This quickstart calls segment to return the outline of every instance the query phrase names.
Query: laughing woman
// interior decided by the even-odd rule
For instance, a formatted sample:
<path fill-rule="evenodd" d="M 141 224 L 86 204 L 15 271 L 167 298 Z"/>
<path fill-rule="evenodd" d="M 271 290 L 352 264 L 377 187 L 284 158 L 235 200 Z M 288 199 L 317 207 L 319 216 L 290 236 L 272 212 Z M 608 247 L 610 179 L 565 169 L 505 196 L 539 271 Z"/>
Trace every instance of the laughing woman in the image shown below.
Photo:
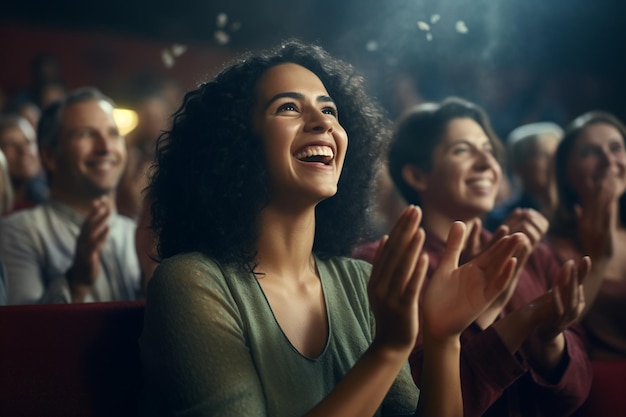
<path fill-rule="evenodd" d="M 595 360 L 626 360 L 626 337 L 624 333 L 626 326 L 626 259 L 623 252 L 626 247 L 626 126 L 612 114 L 600 111 L 593 111 L 584 114 L 574 120 L 568 128 L 563 140 L 557 149 L 555 166 L 557 185 L 559 193 L 559 203 L 549 236 L 550 243 L 561 258 L 578 258 L 588 253 L 593 261 L 593 266 L 585 285 L 585 296 L 587 304 L 582 323 L 587 332 L 591 358 Z"/>
<path fill-rule="evenodd" d="M 580 283 L 590 268 L 588 257 L 583 259 L 578 268 L 571 260 L 561 268 L 553 255 L 539 242 L 547 229 L 547 222 L 537 211 L 519 210 L 514 212 L 496 235 L 518 230 L 529 237 L 529 245 L 516 253 L 519 260 L 514 278 L 505 292 L 492 303 L 462 335 L 461 370 L 465 416 L 568 416 L 583 402 L 589 390 L 590 368 L 581 338 L 568 326 L 577 319 L 584 305 Z M 424 248 L 430 259 L 428 278 L 443 258 L 447 230 L 454 221 L 462 220 L 471 229 L 461 257 L 468 259 L 488 247 L 494 239 L 490 234 L 481 230 L 480 218 L 493 208 L 502 173 L 498 159 L 502 145 L 491 130 L 487 117 L 479 107 L 464 100 L 452 98 L 439 103 L 425 104 L 409 111 L 400 121 L 391 144 L 389 158 L 390 174 L 406 201 L 422 207 L 426 237 Z M 424 365 L 428 365 L 421 342 L 428 334 L 421 328 L 417 347 L 410 360 L 414 377 L 420 388 L 427 382 L 422 379 Z"/>
<path fill-rule="evenodd" d="M 462 415 L 459 368 L 459 334 L 510 282 L 516 262 L 510 257 L 526 243 L 522 235 L 504 238 L 466 267 L 456 267 L 465 228 L 460 222 L 451 227 L 446 256 L 417 308 L 428 259 L 420 253 L 424 237 L 419 208 L 407 207 L 390 236 L 382 240 L 374 265 L 345 258 L 360 231 L 367 208 L 368 188 L 387 129 L 381 109 L 365 95 L 362 81 L 353 68 L 328 56 L 321 48 L 290 42 L 272 51 L 243 58 L 186 96 L 171 128 L 158 142 L 157 160 L 149 187 L 154 228 L 158 234 L 161 262 L 149 284 L 143 334 L 140 341 L 146 388 L 144 411 L 146 415 L 211 416 L 333 416 L 414 415 L 419 394 L 410 376 L 407 360 L 420 326 L 420 311 L 429 366 L 424 370 L 425 385 L 419 403 L 424 414 L 438 417 Z"/>

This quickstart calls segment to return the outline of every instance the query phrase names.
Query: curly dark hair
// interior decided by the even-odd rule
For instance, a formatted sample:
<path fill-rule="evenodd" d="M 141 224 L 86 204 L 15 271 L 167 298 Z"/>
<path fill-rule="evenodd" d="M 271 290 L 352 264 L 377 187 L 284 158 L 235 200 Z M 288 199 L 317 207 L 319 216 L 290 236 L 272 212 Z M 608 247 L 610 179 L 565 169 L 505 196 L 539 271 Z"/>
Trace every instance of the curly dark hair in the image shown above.
<path fill-rule="evenodd" d="M 595 110 L 580 115 L 567 126 L 563 137 L 556 150 L 554 158 L 554 173 L 557 185 L 558 195 L 558 204 L 550 224 L 550 233 L 557 236 L 573 238 L 577 241 L 578 237 L 578 230 L 574 206 L 580 203 L 580 199 L 569 182 L 567 176 L 569 161 L 572 150 L 585 129 L 593 124 L 604 123 L 612 126 L 618 130 L 626 145 L 626 126 L 614 115 L 605 111 Z M 626 193 L 619 198 L 619 220 L 626 225 Z"/>
<path fill-rule="evenodd" d="M 481 107 L 469 101 L 456 97 L 449 97 L 438 103 L 425 103 L 409 109 L 400 117 L 390 145 L 389 154 L 389 171 L 391 178 L 403 197 L 409 204 L 420 205 L 421 201 L 419 194 L 413 187 L 406 183 L 402 175 L 403 168 L 407 165 L 412 165 L 421 169 L 426 172 L 431 172 L 433 152 L 441 140 L 451 120 L 459 118 L 471 118 L 481 126 L 493 147 L 495 159 L 502 164 L 504 159 L 503 145 L 492 129 L 488 117 Z"/>
<path fill-rule="evenodd" d="M 363 79 L 352 66 L 332 57 L 322 47 L 291 40 L 273 49 L 245 56 L 226 68 L 214 78 L 185 95 L 181 108 L 174 114 L 171 129 L 163 133 L 157 143 L 157 153 L 147 191 L 151 202 L 152 226 L 159 236 L 158 252 L 161 259 L 185 252 L 199 251 L 223 263 L 232 263 L 254 270 L 259 213 L 268 203 L 268 176 L 262 141 L 252 130 L 251 123 L 257 82 L 268 69 L 283 63 L 295 63 L 308 69 L 318 76 L 335 102 L 341 114 L 341 123 L 348 135 L 349 145 L 336 195 L 319 203 L 316 208 L 316 217 L 325 219 L 316 223 L 313 252 L 321 256 L 347 255 L 362 233 L 371 197 L 371 184 L 378 161 L 390 132 L 388 119 L 380 105 L 366 94 Z"/>

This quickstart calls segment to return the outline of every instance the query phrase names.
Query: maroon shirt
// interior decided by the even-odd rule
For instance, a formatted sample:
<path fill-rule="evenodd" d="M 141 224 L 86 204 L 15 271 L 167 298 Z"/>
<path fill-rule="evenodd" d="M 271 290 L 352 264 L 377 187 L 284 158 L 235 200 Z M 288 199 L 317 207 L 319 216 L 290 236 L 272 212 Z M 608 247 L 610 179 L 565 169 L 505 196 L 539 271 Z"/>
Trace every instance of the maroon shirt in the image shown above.
<path fill-rule="evenodd" d="M 510 353 L 492 326 L 482 331 L 477 324 L 472 324 L 461 334 L 461 380 L 465 417 L 486 416 L 490 417 L 517 416 L 570 416 L 587 398 L 591 386 L 592 372 L 581 329 L 576 325 L 565 331 L 566 349 L 562 374 L 558 382 L 552 384 L 537 374 L 523 347 L 514 354 Z M 561 266 L 547 246 L 540 244 L 534 250 L 520 276 L 516 290 L 502 314 L 507 314 L 525 305 L 551 288 Z M 428 280 L 436 269 L 444 252 L 445 243 L 427 233 L 424 250 L 429 256 Z M 421 386 L 423 351 L 420 332 L 415 348 L 409 359 L 414 380 L 417 385 Z M 353 256 L 372 262 L 379 242 L 372 242 L 355 249 Z M 487 231 L 480 237 L 485 243 L 491 236 Z"/>

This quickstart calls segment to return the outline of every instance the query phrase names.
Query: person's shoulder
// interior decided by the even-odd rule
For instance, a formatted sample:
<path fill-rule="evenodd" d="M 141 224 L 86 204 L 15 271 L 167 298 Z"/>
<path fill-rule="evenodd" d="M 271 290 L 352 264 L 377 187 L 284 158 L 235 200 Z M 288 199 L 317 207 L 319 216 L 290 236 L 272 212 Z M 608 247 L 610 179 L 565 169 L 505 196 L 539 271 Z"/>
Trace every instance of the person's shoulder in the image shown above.
<path fill-rule="evenodd" d="M 136 228 L 137 221 L 127 216 L 117 213 L 116 212 L 113 216 L 116 222 L 120 223 L 123 227 L 126 227 L 134 230 L 135 226 Z"/>
<path fill-rule="evenodd" d="M 190 277 L 207 274 L 216 275 L 221 275 L 221 267 L 216 261 L 205 255 L 199 252 L 189 252 L 175 255 L 169 258 L 163 259 L 155 271 L 154 276 L 156 279 L 160 276 L 168 277 L 173 275 L 179 277 Z"/>
<path fill-rule="evenodd" d="M 38 205 L 31 208 L 18 210 L 4 217 L 0 218 L 0 228 L 5 230 L 20 229 L 26 228 L 27 229 L 35 228 L 39 225 L 41 220 L 44 219 L 46 209 L 45 205 Z"/>
<path fill-rule="evenodd" d="M 231 299 L 230 289 L 225 270 L 218 262 L 199 252 L 192 252 L 175 255 L 163 260 L 158 266 L 148 284 L 147 299 L 170 300 L 198 300 L 208 297 L 213 297 L 222 294 L 218 297 Z"/>

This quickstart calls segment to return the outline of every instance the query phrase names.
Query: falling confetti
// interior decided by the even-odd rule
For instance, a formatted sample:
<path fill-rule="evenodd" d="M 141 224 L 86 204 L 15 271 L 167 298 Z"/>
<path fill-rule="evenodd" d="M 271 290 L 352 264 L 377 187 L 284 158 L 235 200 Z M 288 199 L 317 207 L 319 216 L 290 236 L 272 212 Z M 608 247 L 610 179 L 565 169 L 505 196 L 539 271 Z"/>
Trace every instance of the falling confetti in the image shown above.
<path fill-rule="evenodd" d="M 430 20 L 431 24 L 435 24 L 440 20 L 440 16 L 439 14 L 435 14 L 431 16 Z"/>
<path fill-rule="evenodd" d="M 221 30 L 217 30 L 214 34 L 215 41 L 220 45 L 227 45 L 230 40 L 230 35 L 227 33 Z"/>
<path fill-rule="evenodd" d="M 171 52 L 174 57 L 178 57 L 185 53 L 187 49 L 187 47 L 186 45 L 178 44 L 173 44 L 171 48 Z"/>
<path fill-rule="evenodd" d="M 430 25 L 427 23 L 422 21 L 418 21 L 417 24 L 420 30 L 425 31 L 429 31 L 430 29 Z"/>
<path fill-rule="evenodd" d="M 379 44 L 378 46 L 378 42 L 371 40 L 372 41 L 368 41 L 366 45 L 366 50 L 372 52 L 378 50 Z"/>
<path fill-rule="evenodd" d="M 216 20 L 216 24 L 218 28 L 224 28 L 226 25 L 228 21 L 228 17 L 226 13 L 219 13 L 217 16 Z"/>
<path fill-rule="evenodd" d="M 457 21 L 456 24 L 456 31 L 459 33 L 465 34 L 468 33 L 468 29 L 464 21 Z"/>
<path fill-rule="evenodd" d="M 168 49 L 164 49 L 161 54 L 162 61 L 165 67 L 169 69 L 173 67 L 175 62 L 175 60 L 171 53 Z"/>
<path fill-rule="evenodd" d="M 432 41 L 433 38 L 432 33 L 427 33 L 426 36 L 427 41 L 430 41 L 428 42 Z"/>

